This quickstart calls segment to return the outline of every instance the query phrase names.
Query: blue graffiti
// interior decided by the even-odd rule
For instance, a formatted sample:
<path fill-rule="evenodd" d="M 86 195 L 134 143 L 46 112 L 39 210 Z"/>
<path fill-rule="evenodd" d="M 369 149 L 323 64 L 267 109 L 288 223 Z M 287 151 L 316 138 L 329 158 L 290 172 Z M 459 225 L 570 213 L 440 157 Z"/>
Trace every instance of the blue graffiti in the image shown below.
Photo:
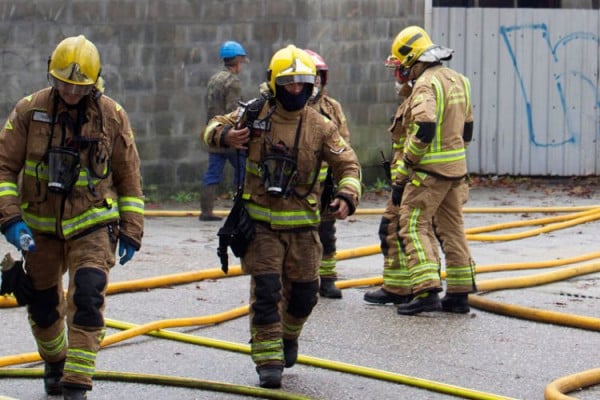
<path fill-rule="evenodd" d="M 577 137 L 581 137 L 583 127 L 577 125 L 583 115 L 578 114 L 576 119 L 569 106 L 571 102 L 566 90 L 568 79 L 575 79 L 582 85 L 583 89 L 588 90 L 594 100 L 592 123 L 596 131 L 596 136 L 600 135 L 600 117 L 598 113 L 600 109 L 600 95 L 598 89 L 598 79 L 591 78 L 582 71 L 570 69 L 569 71 L 554 74 L 555 85 L 562 110 L 564 114 L 567 136 L 564 140 L 547 142 L 540 141 L 535 132 L 531 99 L 527 91 L 525 82 L 518 64 L 513 45 L 510 41 L 510 34 L 518 31 L 525 32 L 541 32 L 542 42 L 547 45 L 555 67 L 561 67 L 559 63 L 568 64 L 565 60 L 561 60 L 559 56 L 559 50 L 564 49 L 571 41 L 590 41 L 600 45 L 600 39 L 596 34 L 588 32 L 574 32 L 566 35 L 560 39 L 553 45 L 551 41 L 547 24 L 542 23 L 500 27 L 500 34 L 504 42 L 516 73 L 520 90 L 524 100 L 527 119 L 527 127 L 530 140 L 533 145 L 543 147 L 561 146 L 570 143 L 575 143 Z M 577 99 L 573 99 L 574 105 L 582 97 L 580 92 Z M 544 59 L 539 62 L 546 62 Z"/>

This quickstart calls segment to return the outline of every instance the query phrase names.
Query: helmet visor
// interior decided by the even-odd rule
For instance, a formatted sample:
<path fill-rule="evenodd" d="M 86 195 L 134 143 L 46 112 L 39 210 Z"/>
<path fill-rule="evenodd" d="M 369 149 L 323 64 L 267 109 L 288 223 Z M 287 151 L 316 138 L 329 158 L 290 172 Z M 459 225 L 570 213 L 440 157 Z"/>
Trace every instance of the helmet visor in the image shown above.
<path fill-rule="evenodd" d="M 93 90 L 94 85 L 77 85 L 64 82 L 58 79 L 53 76 L 50 76 L 50 82 L 53 88 L 57 90 L 62 93 L 84 96 L 89 94 Z"/>
<path fill-rule="evenodd" d="M 288 75 L 284 76 L 276 77 L 275 84 L 283 86 L 294 83 L 305 83 L 314 84 L 315 80 L 315 75 Z"/>

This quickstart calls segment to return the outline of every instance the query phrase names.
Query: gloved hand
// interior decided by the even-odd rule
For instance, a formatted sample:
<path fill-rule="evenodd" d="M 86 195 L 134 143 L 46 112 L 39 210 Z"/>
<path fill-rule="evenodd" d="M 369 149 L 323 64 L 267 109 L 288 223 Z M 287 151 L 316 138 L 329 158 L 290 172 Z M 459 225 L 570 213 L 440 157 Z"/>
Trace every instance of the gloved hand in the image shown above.
<path fill-rule="evenodd" d="M 15 246 L 18 250 L 22 250 L 20 242 L 21 235 L 26 234 L 32 237 L 33 235 L 30 229 L 26 223 L 20 220 L 15 222 L 8 226 L 4 232 L 4 234 L 8 242 Z M 29 250 L 34 251 L 34 248 Z"/>
<path fill-rule="evenodd" d="M 403 194 L 404 189 L 406 185 L 406 181 L 404 181 L 399 184 L 395 185 L 392 185 L 392 204 L 395 206 L 399 206 L 401 203 L 401 201 Z"/>
<path fill-rule="evenodd" d="M 122 266 L 127 262 L 133 258 L 134 254 L 137 250 L 133 242 L 129 239 L 121 235 L 119 239 L 119 245 L 118 254 L 120 258 L 119 262 Z"/>

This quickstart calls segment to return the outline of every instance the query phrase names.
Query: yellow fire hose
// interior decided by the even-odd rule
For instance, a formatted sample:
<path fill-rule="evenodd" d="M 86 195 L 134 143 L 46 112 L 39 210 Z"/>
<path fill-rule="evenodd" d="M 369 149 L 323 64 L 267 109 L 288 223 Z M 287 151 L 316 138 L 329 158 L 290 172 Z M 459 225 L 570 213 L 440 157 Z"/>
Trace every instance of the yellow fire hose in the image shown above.
<path fill-rule="evenodd" d="M 522 238 L 569 227 L 578 224 L 600 219 L 600 208 L 595 207 L 539 207 L 507 209 L 500 211 L 496 208 L 478 208 L 476 212 L 559 212 L 580 211 L 569 215 L 493 225 L 485 227 L 466 229 L 469 240 L 495 241 Z M 300 355 L 298 361 L 311 365 L 419 387 L 429 390 L 471 398 L 493 399 L 506 398 L 485 393 L 373 369 Z M 593 330 L 600 330 L 600 319 L 541 310 L 500 303 L 472 294 L 468 299 L 472 306 L 483 310 L 526 319 Z M 107 320 L 107 325 L 126 330 L 105 338 L 102 345 L 106 346 L 141 334 L 164 335 L 165 331 L 156 331 L 168 327 L 192 326 L 217 323 L 247 314 L 249 306 L 244 306 L 222 313 L 204 317 L 157 321 L 139 326 L 122 324 Z M 599 263 L 530 276 L 498 279 L 478 282 L 478 290 L 487 291 L 534 286 L 600 271 Z M 213 279 L 226 277 L 219 268 L 111 284 L 107 289 L 110 294 L 192 282 L 205 279 Z M 204 388 L 217 391 L 240 390 L 253 390 L 252 395 L 260 396 L 263 389 L 183 378 L 98 371 L 100 379 L 112 379 L 114 375 L 129 377 L 139 382 L 171 384 L 177 386 Z M 544 397 L 548 400 L 573 398 L 561 394 L 600 383 L 600 368 L 558 379 L 547 386 Z M 600 257 L 600 253 L 591 253 L 567 259 L 517 264 L 506 264 L 482 266 L 477 268 L 477 273 L 508 270 L 551 267 L 578 262 Z M 337 257 L 343 259 L 373 255 L 380 252 L 379 245 L 339 251 Z M 20 364 L 40 360 L 38 353 L 29 353 L 0 358 L 0 366 Z M 381 276 L 336 282 L 339 288 L 382 284 Z M 487 232 L 530 225 L 547 225 L 530 231 L 504 235 L 479 235 L 474 232 Z M 232 351 L 249 352 L 248 346 L 199 338 L 207 344 Z M 155 211 L 146 211 L 146 216 L 193 216 L 198 214 L 190 211 L 175 212 Z M 6 296 L 0 299 L 0 307 L 17 305 L 12 297 Z M 233 266 L 227 276 L 237 276 L 242 274 L 240 266 Z M 18 376 L 19 369 L 4 369 L 0 370 L 0 377 L 8 370 Z M 261 397 L 266 398 L 307 398 L 293 394 L 282 392 L 292 397 Z M 363 215 L 376 214 L 375 210 L 362 210 Z M 41 377 L 41 370 L 24 369 L 36 374 Z M 184 334 L 171 333 L 176 336 Z M 380 214 L 384 210 L 376 210 Z"/>
<path fill-rule="evenodd" d="M 270 399 L 295 400 L 309 400 L 312 398 L 301 395 L 282 391 L 278 391 L 249 386 L 190 378 L 149 374 L 125 372 L 118 372 L 97 370 L 94 374 L 94 379 L 134 383 L 152 384 L 157 385 L 190 388 L 218 392 L 252 396 L 257 398 Z M 41 378 L 44 371 L 40 368 L 33 369 L 29 368 L 8 368 L 6 369 L 0 369 L 0 377 L 29 378 Z"/>
<path fill-rule="evenodd" d="M 564 212 L 583 211 L 600 208 L 600 205 L 592 205 L 588 206 L 562 206 L 534 207 L 467 207 L 463 209 L 463 213 L 490 213 L 494 214 L 501 213 L 541 213 Z M 198 217 L 201 213 L 200 211 L 190 210 L 170 210 L 146 209 L 143 214 L 148 217 Z M 364 208 L 358 207 L 354 215 L 381 215 L 385 212 L 383 208 Z M 225 217 L 229 214 L 229 210 L 214 210 L 213 213 L 218 216 Z"/>

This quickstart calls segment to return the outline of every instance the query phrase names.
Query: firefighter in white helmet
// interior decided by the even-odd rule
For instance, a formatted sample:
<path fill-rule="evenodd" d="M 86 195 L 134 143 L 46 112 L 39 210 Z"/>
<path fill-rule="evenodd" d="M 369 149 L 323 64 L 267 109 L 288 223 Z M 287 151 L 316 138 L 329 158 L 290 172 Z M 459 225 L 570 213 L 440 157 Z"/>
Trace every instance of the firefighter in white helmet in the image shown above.
<path fill-rule="evenodd" d="M 140 162 L 128 116 L 120 105 L 102 93 L 100 56 L 96 46 L 82 35 L 66 38 L 58 44 L 48 61 L 48 78 L 51 86 L 24 97 L 16 104 L 0 133 L 0 227 L 7 240 L 23 252 L 28 280 L 34 289 L 20 302 L 27 305 L 27 312 L 39 353 L 44 362 L 44 387 L 48 395 L 63 394 L 64 399 L 85 399 L 87 391 L 92 389 L 96 356 L 105 333 L 103 312 L 109 271 L 114 266 L 117 247 L 121 265 L 127 263 L 140 248 L 143 230 L 144 199 L 141 186 Z M 63 292 L 63 273 L 69 274 L 66 299 Z M 24 247 L 20 239 L 29 236 L 34 240 Z M 17 182 L 22 172 L 22 183 Z"/>
<path fill-rule="evenodd" d="M 259 386 L 270 388 L 281 387 L 282 369 L 294 366 L 298 353 L 298 339 L 304 325 L 318 300 L 319 271 L 322 249 L 317 230 L 320 220 L 320 188 L 318 184 L 319 171 L 323 160 L 330 165 L 338 185 L 336 193 L 328 206 L 335 210 L 334 216 L 342 220 L 355 211 L 361 194 L 360 165 L 354 152 L 342 137 L 336 125 L 306 104 L 313 91 L 316 72 L 314 63 L 308 53 L 290 44 L 273 55 L 267 73 L 267 79 L 270 97 L 263 104 L 251 122 L 246 121 L 247 115 L 239 115 L 245 108 L 211 119 L 203 133 L 203 139 L 209 146 L 247 149 L 248 156 L 242 198 L 255 227 L 255 234 L 242 258 L 242 268 L 251 278 L 250 311 L 251 339 L 251 355 L 259 375 Z"/>
<path fill-rule="evenodd" d="M 402 119 L 408 134 L 398 168 L 399 180 L 396 185 L 404 188 L 400 209 L 400 237 L 407 257 L 408 269 L 411 278 L 413 298 L 410 302 L 398 305 L 397 312 L 402 316 L 443 309 L 448 312 L 465 313 L 469 311 L 468 294 L 475 291 L 475 265 L 470 253 L 464 230 L 462 207 L 468 196 L 466 149 L 473 137 L 473 119 L 470 94 L 470 83 L 466 77 L 441 63 L 451 58 L 453 50 L 434 44 L 425 30 L 417 26 L 411 26 L 402 30 L 393 41 L 391 52 L 399 61 L 401 70 L 412 83 L 412 92 L 406 101 L 407 107 Z M 437 242 L 432 239 L 430 224 L 432 220 L 444 254 L 447 289 L 445 297 L 440 301 L 438 293 L 442 291 L 439 260 L 436 251 Z"/>

